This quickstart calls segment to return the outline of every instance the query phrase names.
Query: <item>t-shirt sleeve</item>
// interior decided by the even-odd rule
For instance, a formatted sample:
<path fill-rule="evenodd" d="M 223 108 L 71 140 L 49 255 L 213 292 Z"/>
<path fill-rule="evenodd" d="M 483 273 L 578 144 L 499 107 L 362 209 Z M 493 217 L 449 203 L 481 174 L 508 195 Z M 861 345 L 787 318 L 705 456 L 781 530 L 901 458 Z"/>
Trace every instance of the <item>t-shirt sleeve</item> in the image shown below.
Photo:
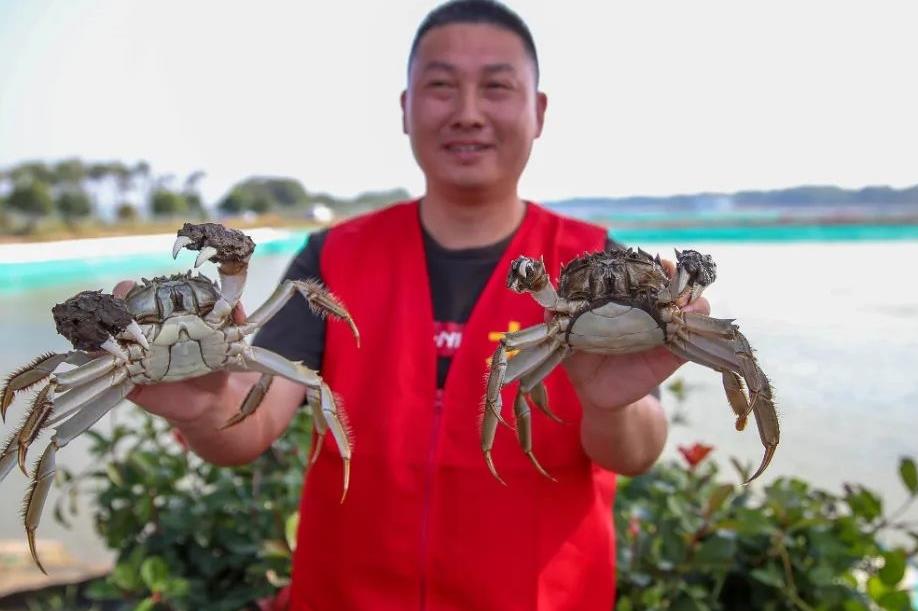
<path fill-rule="evenodd" d="M 252 344 L 273 351 L 293 361 L 302 361 L 305 366 L 315 370 L 321 369 L 325 338 L 325 321 L 313 313 L 301 295 L 297 293 L 255 334 Z M 320 255 L 327 233 L 327 229 L 311 234 L 304 248 L 295 256 L 282 279 L 316 279 L 321 281 L 320 268 Z"/>

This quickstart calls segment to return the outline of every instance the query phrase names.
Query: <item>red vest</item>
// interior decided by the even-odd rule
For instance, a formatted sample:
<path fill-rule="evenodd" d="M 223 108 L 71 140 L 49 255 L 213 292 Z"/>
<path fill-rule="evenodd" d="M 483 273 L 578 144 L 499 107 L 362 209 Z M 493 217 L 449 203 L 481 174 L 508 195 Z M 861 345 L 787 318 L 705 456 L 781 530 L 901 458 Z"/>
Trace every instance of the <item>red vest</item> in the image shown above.
<path fill-rule="evenodd" d="M 580 406 L 563 368 L 557 368 L 546 381 L 551 406 L 568 424 L 557 424 L 533 410 L 533 435 L 536 456 L 558 480 L 556 484 L 539 475 L 519 448 L 513 431 L 500 426 L 493 455 L 507 488 L 491 477 L 481 453 L 479 426 L 487 359 L 496 347 L 494 334 L 517 324 L 524 328 L 543 321 L 543 309 L 529 296 L 512 293 L 504 284 L 511 260 L 521 254 L 542 258 L 554 280 L 563 264 L 584 251 L 604 248 L 606 230 L 557 215 L 530 203 L 524 219 L 474 307 L 442 392 L 437 391 L 434 323 L 417 202 L 406 202 L 344 223 L 329 231 L 321 257 L 321 273 L 328 286 L 346 304 L 362 334 L 358 350 L 345 324 L 329 322 L 322 373 L 348 413 L 354 444 L 351 480 L 347 500 L 339 505 L 343 467 L 330 434 L 315 466 L 308 474 L 301 505 L 298 544 L 293 564 L 292 608 L 314 611 L 496 610 L 609 611 L 614 600 L 613 474 L 595 467 L 582 450 L 579 437 Z M 504 390 L 505 417 L 511 420 L 516 383 Z"/>

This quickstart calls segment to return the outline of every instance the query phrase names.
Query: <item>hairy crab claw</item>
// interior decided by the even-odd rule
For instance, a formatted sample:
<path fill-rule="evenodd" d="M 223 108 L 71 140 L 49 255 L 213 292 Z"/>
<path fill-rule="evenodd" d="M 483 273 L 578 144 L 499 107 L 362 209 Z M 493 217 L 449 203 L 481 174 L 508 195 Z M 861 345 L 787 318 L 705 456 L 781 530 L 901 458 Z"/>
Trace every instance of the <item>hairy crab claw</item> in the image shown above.
<path fill-rule="evenodd" d="M 148 350 L 149 344 L 140 327 L 131 315 L 122 299 L 97 291 L 84 291 L 53 307 L 52 312 L 58 333 L 64 336 L 76 349 L 90 352 L 105 351 L 123 361 L 127 361 L 129 357 L 117 340 L 116 336 L 130 339 Z"/>
<path fill-rule="evenodd" d="M 199 252 L 194 265 L 199 268 L 205 261 L 213 261 L 219 264 L 223 273 L 232 274 L 244 269 L 255 248 L 254 242 L 246 235 L 240 231 L 224 227 L 214 223 L 203 223 L 199 224 L 185 223 L 177 233 L 177 237 L 172 250 L 173 258 L 177 258 L 180 251 L 185 248 Z"/>
<path fill-rule="evenodd" d="M 538 291 L 547 281 L 544 265 L 541 261 L 525 257 L 519 257 L 512 262 L 507 281 L 507 287 L 515 292 L 522 293 L 528 291 Z"/>
<path fill-rule="evenodd" d="M 195 251 L 199 251 L 194 264 L 196 269 L 209 260 L 218 264 L 221 290 L 224 300 L 215 310 L 212 319 L 220 318 L 232 310 L 238 302 L 244 290 L 248 262 L 256 246 L 251 238 L 240 231 L 212 223 L 203 223 L 199 224 L 185 223 L 177 233 L 177 238 L 173 245 L 172 254 L 175 259 L 183 248 Z"/>
<path fill-rule="evenodd" d="M 688 249 L 681 251 L 674 249 L 677 262 L 676 273 L 671 282 L 669 288 L 673 301 L 678 301 L 687 295 L 687 303 L 693 303 L 716 278 L 716 265 L 711 255 L 703 255 L 697 251 Z"/>

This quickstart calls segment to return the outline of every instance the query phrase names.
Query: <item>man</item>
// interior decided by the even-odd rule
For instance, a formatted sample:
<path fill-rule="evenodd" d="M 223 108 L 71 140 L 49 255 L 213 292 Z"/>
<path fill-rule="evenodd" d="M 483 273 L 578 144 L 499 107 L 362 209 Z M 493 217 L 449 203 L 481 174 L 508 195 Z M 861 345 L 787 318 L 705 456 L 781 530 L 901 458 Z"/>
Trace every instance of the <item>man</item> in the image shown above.
<path fill-rule="evenodd" d="M 482 458 L 477 427 L 487 361 L 500 331 L 541 322 L 544 312 L 529 296 L 513 294 L 503 286 L 509 262 L 518 255 L 542 256 L 553 279 L 563 263 L 584 251 L 601 249 L 607 242 L 605 230 L 555 215 L 520 199 L 516 187 L 544 121 L 547 99 L 538 89 L 538 60 L 532 38 L 520 18 L 501 5 L 485 0 L 458 0 L 435 9 L 420 26 L 410 53 L 407 86 L 401 97 L 403 127 L 427 182 L 423 197 L 345 223 L 313 236 L 288 270 L 288 277 L 320 277 L 345 303 L 360 328 L 363 344 L 358 350 L 344 325 L 317 322 L 300 300 L 292 300 L 256 338 L 256 343 L 317 369 L 340 396 L 355 442 L 348 499 L 339 504 L 342 465 L 331 438 L 310 471 L 304 490 L 291 597 L 296 609 L 494 609 L 609 610 L 614 600 L 614 549 L 611 519 L 614 473 L 637 474 L 650 467 L 662 451 L 667 425 L 658 400 L 649 393 L 682 363 L 663 348 L 620 358 L 575 353 L 546 380 L 553 408 L 568 424 L 539 419 L 534 423 L 535 451 L 557 483 L 536 473 L 505 428 L 500 429 L 493 455 L 507 486 L 491 477 Z M 230 465 L 251 461 L 280 436 L 305 397 L 305 387 L 276 378 L 255 415 L 224 431 L 217 430 L 234 414 L 259 374 L 217 373 L 186 382 L 142 388 L 131 398 L 176 426 L 198 454 L 215 464 Z"/>

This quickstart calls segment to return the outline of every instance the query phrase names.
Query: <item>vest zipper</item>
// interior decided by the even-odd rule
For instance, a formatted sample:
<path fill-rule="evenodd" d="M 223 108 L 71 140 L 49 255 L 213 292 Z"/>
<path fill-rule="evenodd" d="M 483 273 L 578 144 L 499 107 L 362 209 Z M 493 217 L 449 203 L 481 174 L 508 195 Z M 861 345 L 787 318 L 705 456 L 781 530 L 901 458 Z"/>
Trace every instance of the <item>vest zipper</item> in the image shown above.
<path fill-rule="evenodd" d="M 433 479 L 435 471 L 435 461 L 439 438 L 439 432 L 443 409 L 443 389 L 438 388 L 435 395 L 433 409 L 433 418 L 427 463 L 425 473 L 420 528 L 419 558 L 420 568 L 419 593 L 419 607 L 421 611 L 427 611 L 427 599 L 429 556 L 430 515 Z"/>

